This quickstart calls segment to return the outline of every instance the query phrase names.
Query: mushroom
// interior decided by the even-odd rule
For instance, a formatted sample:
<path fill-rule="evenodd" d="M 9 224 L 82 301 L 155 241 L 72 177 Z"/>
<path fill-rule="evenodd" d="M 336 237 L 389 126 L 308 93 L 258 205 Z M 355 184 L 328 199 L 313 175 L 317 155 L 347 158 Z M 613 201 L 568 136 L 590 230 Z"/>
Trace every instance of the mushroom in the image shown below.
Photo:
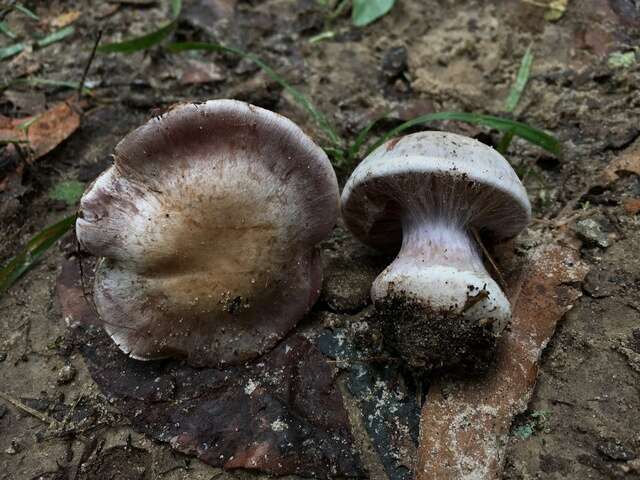
<path fill-rule="evenodd" d="M 411 366 L 417 369 L 457 366 L 481 370 L 489 363 L 497 338 L 510 318 L 510 305 L 505 295 L 484 266 L 479 236 L 496 241 L 514 237 L 530 222 L 531 208 L 525 189 L 509 163 L 495 150 L 475 140 L 456 134 L 440 132 L 420 132 L 391 140 L 380 146 L 359 164 L 347 182 L 342 194 L 342 212 L 347 227 L 362 241 L 385 252 L 397 253 L 396 259 L 374 280 L 371 292 L 381 323 L 384 340 Z"/>
<path fill-rule="evenodd" d="M 82 247 L 99 259 L 93 293 L 96 310 L 108 333 L 121 350 L 134 358 L 146 360 L 175 356 L 186 357 L 191 364 L 215 366 L 245 362 L 270 349 L 306 314 L 318 297 L 321 284 L 321 265 L 317 244 L 329 235 L 338 215 L 339 195 L 336 177 L 325 153 L 291 121 L 275 113 L 235 100 L 217 100 L 180 105 L 131 132 L 115 148 L 114 163 L 93 182 L 82 198 L 75 232 Z"/>

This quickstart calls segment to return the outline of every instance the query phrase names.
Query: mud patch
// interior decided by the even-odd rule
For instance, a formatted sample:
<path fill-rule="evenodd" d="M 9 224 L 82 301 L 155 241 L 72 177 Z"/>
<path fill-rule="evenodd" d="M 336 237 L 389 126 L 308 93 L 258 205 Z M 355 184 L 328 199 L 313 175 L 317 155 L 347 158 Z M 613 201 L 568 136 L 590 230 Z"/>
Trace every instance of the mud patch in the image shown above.
<path fill-rule="evenodd" d="M 490 366 L 496 343 L 496 337 L 493 333 L 490 323 L 480 324 L 477 319 L 471 319 L 452 312 L 434 311 L 414 296 L 403 292 L 394 292 L 375 304 L 378 320 L 385 346 L 400 357 L 412 371 L 427 372 L 444 367 L 471 373 L 481 373 Z"/>

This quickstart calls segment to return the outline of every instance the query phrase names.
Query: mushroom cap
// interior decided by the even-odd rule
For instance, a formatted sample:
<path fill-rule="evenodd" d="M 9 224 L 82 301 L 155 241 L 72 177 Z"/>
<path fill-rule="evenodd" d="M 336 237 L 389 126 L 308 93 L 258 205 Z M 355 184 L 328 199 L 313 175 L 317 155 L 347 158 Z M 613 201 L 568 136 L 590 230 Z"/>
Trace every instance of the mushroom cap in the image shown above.
<path fill-rule="evenodd" d="M 329 235 L 338 215 L 339 196 L 336 176 L 324 152 L 290 120 L 272 112 L 235 100 L 213 100 L 202 104 L 181 104 L 130 133 L 116 146 L 114 164 L 96 179 L 83 196 L 75 231 L 82 247 L 100 259 L 94 287 L 94 303 L 107 332 L 124 352 L 140 360 L 184 355 L 194 365 L 214 365 L 238 363 L 254 358 L 275 345 L 313 305 L 321 287 L 321 265 L 316 244 Z"/>
<path fill-rule="evenodd" d="M 376 149 L 359 164 L 345 185 L 342 195 L 342 215 L 349 229 L 362 241 L 384 251 L 395 251 L 402 242 L 402 221 L 407 215 L 437 218 L 457 223 L 463 227 L 473 227 L 498 239 L 510 238 L 518 234 L 530 222 L 531 208 L 525 189 L 510 164 L 494 149 L 474 139 L 447 132 L 425 131 L 390 140 Z"/>

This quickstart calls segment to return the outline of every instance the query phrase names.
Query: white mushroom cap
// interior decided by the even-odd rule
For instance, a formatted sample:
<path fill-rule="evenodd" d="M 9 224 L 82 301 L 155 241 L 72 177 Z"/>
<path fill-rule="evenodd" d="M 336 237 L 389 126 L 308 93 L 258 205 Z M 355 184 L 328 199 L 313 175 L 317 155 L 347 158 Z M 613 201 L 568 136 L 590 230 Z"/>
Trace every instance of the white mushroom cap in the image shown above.
<path fill-rule="evenodd" d="M 317 244 L 330 233 L 338 214 L 338 188 L 335 174 L 324 152 L 291 121 L 275 113 L 235 100 L 215 100 L 204 103 L 180 105 L 143 125 L 125 137 L 115 148 L 115 163 L 90 186 L 82 198 L 76 233 L 83 248 L 102 258 L 96 275 L 94 301 L 107 331 L 123 351 L 140 360 L 185 355 L 191 363 L 213 365 L 248 361 L 275 345 L 313 305 L 320 291 L 321 271 Z"/>
<path fill-rule="evenodd" d="M 521 232 L 530 221 L 531 207 L 525 189 L 511 166 L 496 150 L 474 139 L 447 132 L 425 131 L 390 140 L 378 148 L 359 164 L 346 184 L 342 194 L 342 214 L 349 228 L 361 241 L 383 250 L 396 251 L 402 240 L 402 231 L 400 210 L 420 206 L 435 214 L 462 222 L 467 226 L 490 234 L 497 239 L 511 238 Z M 446 197 L 448 203 L 442 204 L 444 193 Z"/>

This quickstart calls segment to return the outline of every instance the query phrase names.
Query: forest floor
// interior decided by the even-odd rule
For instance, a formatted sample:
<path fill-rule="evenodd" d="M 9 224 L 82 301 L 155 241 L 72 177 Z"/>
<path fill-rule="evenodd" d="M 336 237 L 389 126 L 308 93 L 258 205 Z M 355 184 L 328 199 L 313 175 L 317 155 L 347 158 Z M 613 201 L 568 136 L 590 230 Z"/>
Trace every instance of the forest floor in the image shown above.
<path fill-rule="evenodd" d="M 563 154 L 560 159 L 517 139 L 506 156 L 522 177 L 533 205 L 534 221 L 520 242 L 563 242 L 576 248 L 591 270 L 580 287 L 583 295 L 563 318 L 545 351 L 537 385 L 527 411 L 515 419 L 509 440 L 504 473 L 505 479 L 640 479 L 640 80 L 640 6 L 632 0 L 571 0 L 563 16 L 554 22 L 544 18 L 546 9 L 527 1 L 400 0 L 390 13 L 364 29 L 351 26 L 348 15 L 333 19 L 313 0 L 186 0 L 173 37 L 178 40 L 220 41 L 257 54 L 309 97 L 347 139 L 385 112 L 389 117 L 375 127 L 377 134 L 417 115 L 445 110 L 503 115 L 506 98 L 527 47 L 531 46 L 534 58 L 530 80 L 513 117 L 549 132 L 562 141 Z M 55 294 L 55 284 L 70 243 L 68 238 L 52 248 L 43 260 L 0 299 L 0 393 L 32 409 L 31 413 L 0 399 L 0 480 L 61 479 L 225 479 L 253 477 L 261 474 L 224 470 L 179 452 L 145 434 L 96 384 L 81 349 L 74 348 Z M 249 61 L 215 53 L 172 53 L 156 47 L 132 54 L 97 54 L 88 73 L 78 126 L 59 146 L 13 173 L 11 163 L 0 165 L 0 264 L 6 262 L 37 232 L 76 210 L 50 193 L 63 181 L 89 182 L 110 164 L 114 146 L 127 133 L 172 103 L 234 97 L 289 116 L 322 145 L 323 137 L 311 119 L 283 89 Z M 24 1 L 38 15 L 39 21 L 14 11 L 4 20 L 19 38 L 30 38 L 69 25 L 75 33 L 46 47 L 26 49 L 15 57 L 0 61 L 0 115 L 17 119 L 40 114 L 74 95 L 75 91 L 52 83 L 28 84 L 32 78 L 79 83 L 99 29 L 105 43 L 149 32 L 169 19 L 169 3 L 149 1 Z M 368 288 L 387 260 L 358 244 L 340 224 L 324 247 L 326 279 L 321 299 L 311 316 L 326 324 L 339 324 L 368 311 Z M 500 134 L 483 127 L 454 122 L 438 122 L 430 128 L 459 132 L 496 145 Z M 78 429 L 48 427 L 52 417 L 65 424 L 78 410 L 86 413 Z M 308 40 L 328 28 L 337 32 L 335 37 L 312 43 Z M 391 474 L 363 469 L 369 478 L 408 478 Z M 345 165 L 338 172 L 341 185 L 354 165 Z M 0 34 L 0 48 L 16 41 Z"/>

